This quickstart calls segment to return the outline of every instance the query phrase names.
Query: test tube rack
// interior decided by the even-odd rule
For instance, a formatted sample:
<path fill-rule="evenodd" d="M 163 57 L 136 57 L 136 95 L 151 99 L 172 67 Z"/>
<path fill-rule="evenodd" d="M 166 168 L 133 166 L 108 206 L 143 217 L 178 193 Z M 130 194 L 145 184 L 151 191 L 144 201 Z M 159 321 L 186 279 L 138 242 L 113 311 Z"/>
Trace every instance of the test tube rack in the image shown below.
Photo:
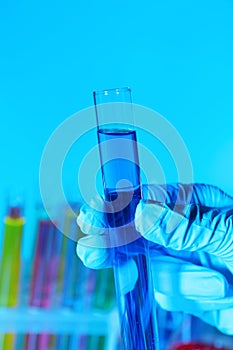
<path fill-rule="evenodd" d="M 118 315 L 115 300 L 113 277 L 110 269 L 97 271 L 86 268 L 76 255 L 76 241 L 57 231 L 53 224 L 48 217 L 44 216 L 37 217 L 34 241 L 32 248 L 32 258 L 25 261 L 23 257 L 15 253 L 20 251 L 23 238 L 17 240 L 17 247 L 15 241 L 14 232 L 18 234 L 21 230 L 13 231 L 19 222 L 19 211 L 11 211 L 11 215 L 8 221 L 4 219 L 0 257 L 0 266 L 4 274 L 0 286 L 0 350 L 117 350 L 119 345 L 119 334 Z M 67 230 L 77 230 L 77 239 L 82 235 L 76 223 L 76 216 L 64 210 L 64 221 Z M 13 282 L 8 278 L 13 272 L 15 273 Z M 14 225 L 6 228 L 6 222 Z M 17 264 L 21 265 L 19 269 L 14 269 Z M 20 271 L 18 276 L 14 271 Z"/>

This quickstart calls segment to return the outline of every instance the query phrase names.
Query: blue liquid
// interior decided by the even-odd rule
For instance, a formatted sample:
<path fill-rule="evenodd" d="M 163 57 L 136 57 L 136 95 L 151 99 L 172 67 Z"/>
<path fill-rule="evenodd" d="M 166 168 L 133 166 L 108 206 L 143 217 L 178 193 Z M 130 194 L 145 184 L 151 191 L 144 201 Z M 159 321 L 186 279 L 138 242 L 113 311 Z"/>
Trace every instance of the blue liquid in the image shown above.
<path fill-rule="evenodd" d="M 140 183 L 140 172 L 136 140 L 136 132 L 131 130 L 103 129 L 98 131 L 98 138 L 101 161 L 102 175 L 104 187 L 105 199 L 108 201 L 115 201 L 118 197 L 118 207 L 124 208 L 118 211 L 117 207 L 113 208 L 114 214 L 107 214 L 107 219 L 110 226 L 113 227 L 121 226 L 126 224 L 133 220 L 137 204 L 140 200 L 141 196 Z M 123 179 L 128 181 L 129 187 L 125 187 L 126 182 L 121 182 Z M 132 200 L 128 201 L 129 195 Z M 129 203 L 128 205 L 124 205 L 124 203 Z M 106 141 L 110 141 L 107 143 L 103 143 Z"/>
<path fill-rule="evenodd" d="M 140 186 L 140 177 L 138 155 L 136 140 L 136 132 L 131 130 L 105 129 L 100 129 L 98 132 L 98 138 L 100 153 L 102 169 L 104 189 L 109 193 L 113 193 L 117 191 L 117 183 L 123 179 L 128 180 L 131 185 L 133 190 L 138 190 Z M 123 191 L 127 190 L 123 183 L 118 189 L 118 191 Z M 104 141 L 110 141 L 105 144 Z"/>
<path fill-rule="evenodd" d="M 113 264 L 117 299 L 119 308 L 122 340 L 125 350 L 153 350 L 158 349 L 158 339 L 155 319 L 154 298 L 150 267 L 148 242 L 135 230 L 135 241 L 129 244 L 114 248 L 114 253 Z M 129 194 L 132 198 L 128 205 L 124 206 L 119 210 L 113 205 L 113 212 L 106 214 L 108 223 L 110 227 L 117 227 L 126 224 L 134 219 L 136 207 L 141 198 L 140 183 L 140 175 L 135 131 L 121 130 L 109 130 L 103 129 L 98 131 L 98 137 L 105 197 L 106 201 L 113 201 L 117 198 L 121 204 Z M 138 279 L 133 289 L 125 294 L 122 291 L 121 282 L 122 278 L 120 269 L 123 255 L 125 263 L 127 259 L 134 259 L 138 270 Z M 130 181 L 131 187 L 125 187 L 122 178 Z M 115 142 L 104 143 L 104 141 L 113 141 Z M 138 253 L 138 246 L 140 246 L 140 253 Z M 125 144 L 125 140 L 130 141 Z"/>

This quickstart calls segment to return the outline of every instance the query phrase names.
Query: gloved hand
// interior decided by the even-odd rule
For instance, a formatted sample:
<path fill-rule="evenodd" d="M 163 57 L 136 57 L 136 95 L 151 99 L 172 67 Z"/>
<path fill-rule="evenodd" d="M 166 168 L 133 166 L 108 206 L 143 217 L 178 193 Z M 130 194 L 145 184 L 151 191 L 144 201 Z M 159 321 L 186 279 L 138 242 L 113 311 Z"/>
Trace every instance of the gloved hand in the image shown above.
<path fill-rule="evenodd" d="M 233 198 L 229 196 L 216 187 L 202 184 L 188 185 L 177 184 L 165 186 L 142 186 L 143 198 L 137 207 L 135 218 L 136 228 L 144 238 L 151 242 L 151 248 L 152 270 L 154 279 L 155 297 L 160 306 L 170 311 L 182 311 L 196 316 L 217 328 L 224 333 L 233 335 L 233 242 Z M 105 203 L 100 198 L 98 204 L 100 211 L 94 210 L 84 205 L 77 220 L 82 231 L 88 235 L 77 243 L 77 253 L 86 266 L 93 268 L 111 267 L 113 248 L 107 248 L 108 232 L 107 224 L 103 214 Z M 126 281 L 126 289 L 137 280 L 137 270 L 132 263 L 132 281 Z"/>

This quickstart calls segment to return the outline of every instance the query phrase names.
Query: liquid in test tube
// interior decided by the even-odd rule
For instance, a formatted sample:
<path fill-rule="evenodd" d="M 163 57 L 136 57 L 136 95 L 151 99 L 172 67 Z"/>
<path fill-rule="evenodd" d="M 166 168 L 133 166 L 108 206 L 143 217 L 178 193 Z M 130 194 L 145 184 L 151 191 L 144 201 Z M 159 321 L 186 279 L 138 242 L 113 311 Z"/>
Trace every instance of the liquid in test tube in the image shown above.
<path fill-rule="evenodd" d="M 24 219 L 21 215 L 21 207 L 11 207 L 9 210 L 8 216 L 4 219 L 5 227 L 3 245 L 1 261 L 0 272 L 0 305 L 5 306 L 15 306 L 18 304 L 19 282 L 20 275 L 21 257 L 21 249 L 23 229 L 24 223 Z"/>
<path fill-rule="evenodd" d="M 8 213 L 4 221 L 5 226 L 4 231 L 3 245 L 1 258 L 0 271 L 0 306 L 13 307 L 18 304 L 19 290 L 20 275 L 21 259 L 21 249 L 23 229 L 25 220 L 22 215 L 22 208 L 18 206 L 12 206 L 8 208 Z M 11 350 L 14 346 L 15 336 L 14 334 L 7 334 L 3 336 L 2 343 L 2 349 L 7 349 Z"/>
<path fill-rule="evenodd" d="M 50 219 L 46 218 L 41 218 L 38 223 L 37 239 L 34 260 L 30 292 L 30 298 L 29 302 L 30 306 L 42 308 L 47 308 L 51 307 L 56 295 L 56 290 L 61 247 L 62 234 L 61 233 Z M 52 338 L 50 334 L 45 332 L 41 334 L 28 334 L 26 337 L 26 350 L 43 350 L 48 348 Z"/>
<path fill-rule="evenodd" d="M 80 260 L 77 258 L 76 249 L 77 242 L 80 237 L 81 233 L 76 222 L 78 209 L 78 206 L 76 206 L 75 211 L 71 208 L 67 208 L 65 212 L 64 233 L 62 240 L 62 246 L 60 263 L 59 268 L 59 291 L 61 294 L 61 302 L 62 306 L 74 308 L 78 300 L 81 300 L 82 296 L 82 284 L 85 280 L 85 269 Z"/>
<path fill-rule="evenodd" d="M 29 302 L 31 306 L 34 306 L 46 308 L 50 307 L 52 304 L 54 294 L 55 295 L 60 255 L 61 244 L 62 234 L 58 230 L 52 221 L 48 219 L 40 219 L 38 227 L 38 233 L 34 261 Z"/>

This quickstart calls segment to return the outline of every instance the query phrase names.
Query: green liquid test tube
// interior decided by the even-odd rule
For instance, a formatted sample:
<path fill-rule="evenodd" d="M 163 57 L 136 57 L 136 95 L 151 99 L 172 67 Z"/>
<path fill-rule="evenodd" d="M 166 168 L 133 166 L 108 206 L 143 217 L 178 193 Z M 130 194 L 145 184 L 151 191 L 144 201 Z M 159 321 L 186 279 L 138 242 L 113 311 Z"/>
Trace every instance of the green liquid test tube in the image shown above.
<path fill-rule="evenodd" d="M 13 207 L 9 209 L 9 214 L 4 221 L 5 225 L 5 229 L 3 241 L 3 246 L 1 262 L 0 271 L 0 306 L 15 306 L 18 304 L 19 282 L 20 273 L 21 257 L 21 246 L 23 229 L 24 223 L 24 219 L 21 215 L 21 211 L 19 207 Z"/>
<path fill-rule="evenodd" d="M 16 207 L 12 207 L 9 212 L 9 216 L 6 217 L 4 222 L 5 224 L 5 230 L 4 234 L 2 255 L 1 259 L 0 274 L 0 306 L 16 306 L 18 302 L 19 282 L 20 271 L 21 261 L 21 245 L 24 222 L 24 218 L 21 217 L 20 208 Z"/>
<path fill-rule="evenodd" d="M 23 229 L 24 223 L 24 219 L 21 215 L 21 209 L 18 207 L 10 207 L 8 216 L 3 220 L 5 225 L 4 230 L 3 245 L 1 258 L 0 271 L 0 306 L 11 307 L 18 305 L 19 283 L 21 260 L 21 246 Z M 2 341 L 2 349 L 12 350 L 14 346 L 15 334 L 4 334 Z"/>

